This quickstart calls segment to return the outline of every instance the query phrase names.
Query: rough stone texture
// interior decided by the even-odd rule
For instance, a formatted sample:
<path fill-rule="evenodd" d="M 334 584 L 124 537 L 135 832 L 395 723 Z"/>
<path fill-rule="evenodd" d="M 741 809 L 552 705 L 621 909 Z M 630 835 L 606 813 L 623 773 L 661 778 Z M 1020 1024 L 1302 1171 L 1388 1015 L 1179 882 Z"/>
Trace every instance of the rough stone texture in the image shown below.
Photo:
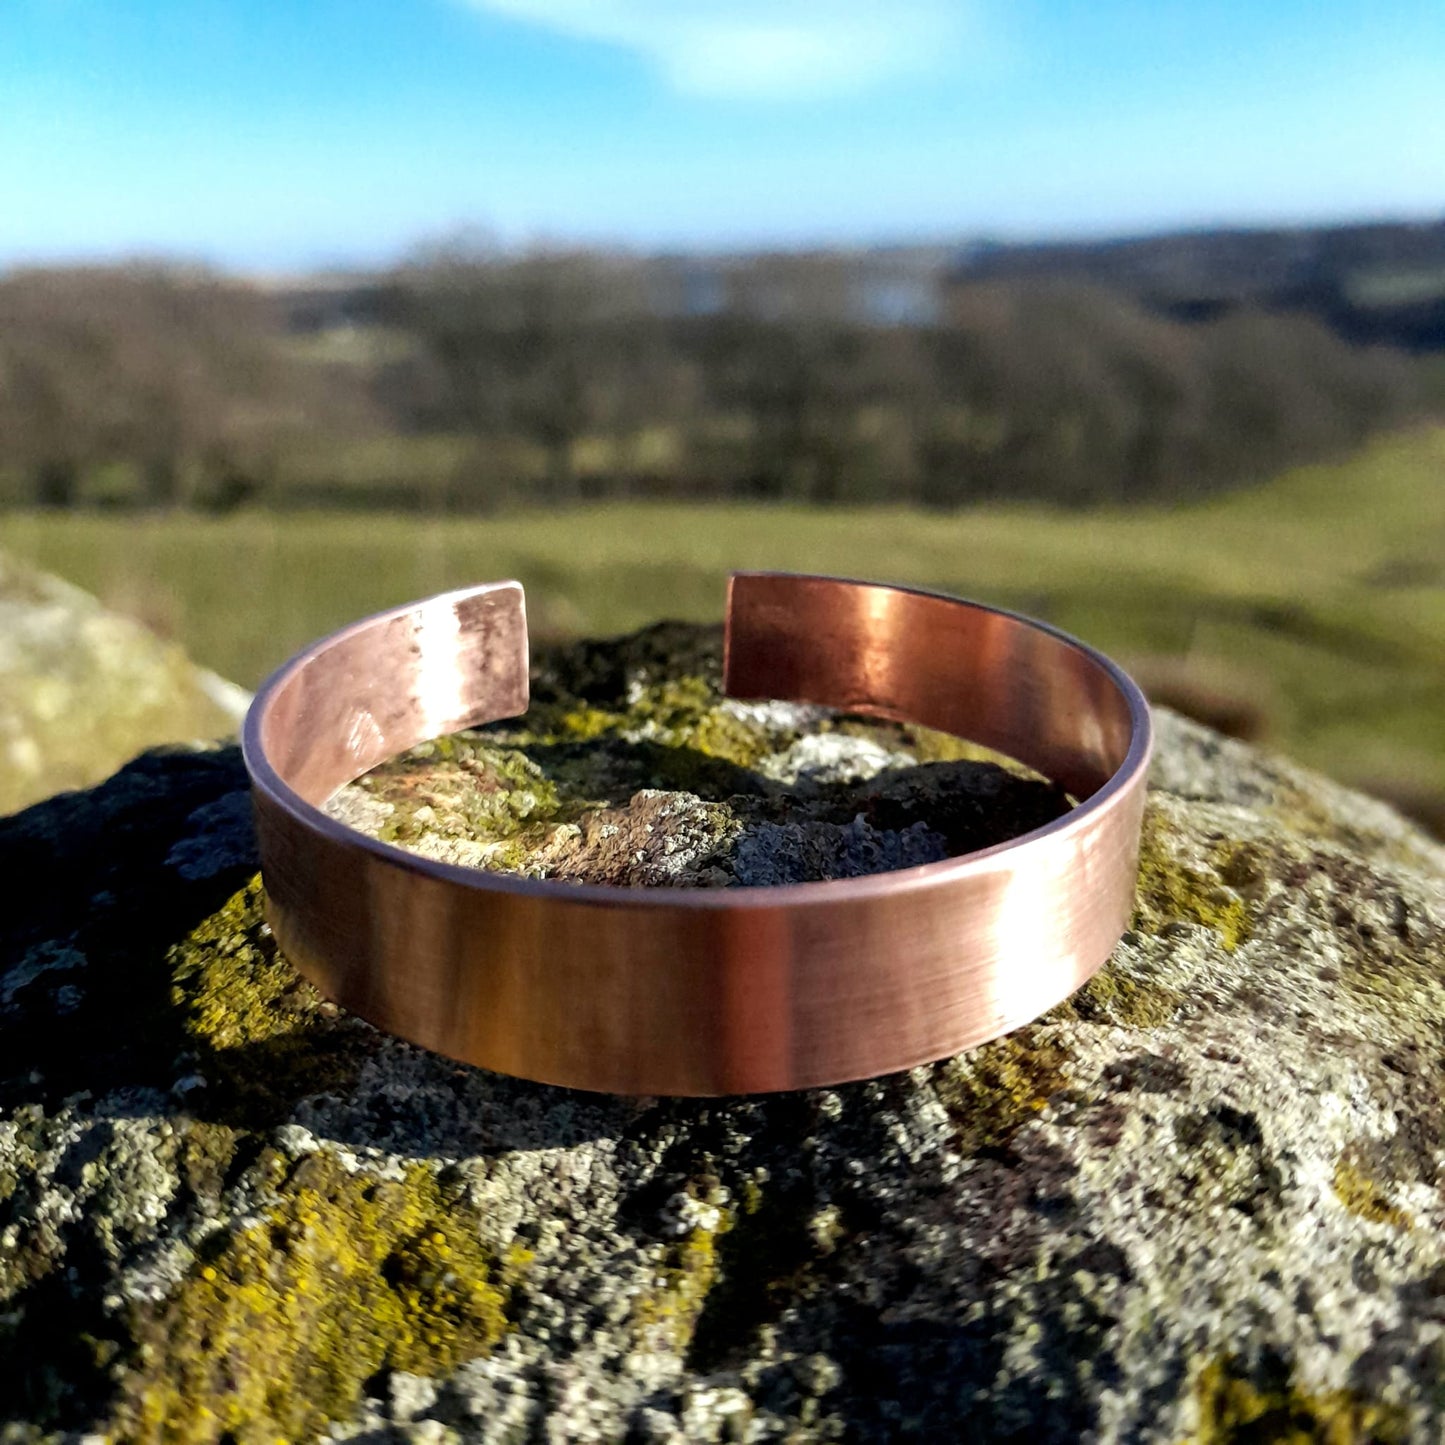
<path fill-rule="evenodd" d="M 0 815 L 62 790 L 93 785 L 143 749 L 161 744 L 233 733 L 248 701 L 248 694 L 192 663 L 177 646 L 163 642 L 139 624 L 105 610 L 94 597 L 54 577 L 29 569 L 0 554 Z"/>
<path fill-rule="evenodd" d="M 231 748 L 148 755 L 93 792 L 60 797 L 0 825 L 0 1407 L 0 1440 L 681 1441 L 1441 1441 L 1445 1426 L 1445 855 L 1383 808 L 1164 713 L 1134 927 L 1096 981 L 1036 1024 L 954 1060 L 870 1083 L 797 1095 L 705 1102 L 595 1097 L 506 1080 L 383 1037 L 298 983 L 261 923 L 239 761 Z M 664 627 L 623 644 L 574 648 L 545 666 L 528 719 L 426 750 L 337 799 L 338 811 L 410 847 L 535 872 L 706 887 L 907 864 L 1020 825 L 1060 804 L 1048 786 L 968 758 L 935 737 L 794 708 L 718 706 L 714 638 Z"/>

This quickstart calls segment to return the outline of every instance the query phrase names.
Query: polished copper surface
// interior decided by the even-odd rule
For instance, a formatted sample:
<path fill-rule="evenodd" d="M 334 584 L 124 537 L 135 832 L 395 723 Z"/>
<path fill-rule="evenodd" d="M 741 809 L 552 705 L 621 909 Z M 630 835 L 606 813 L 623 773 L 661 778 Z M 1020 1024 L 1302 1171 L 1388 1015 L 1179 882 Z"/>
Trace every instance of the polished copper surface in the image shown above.
<path fill-rule="evenodd" d="M 509 581 L 453 592 L 361 621 L 316 644 L 280 669 L 259 691 L 244 727 L 271 924 L 287 956 L 324 994 L 380 1027 L 460 1060 L 539 1081 L 620 1093 L 705 1095 L 787 1089 L 869 1077 L 949 1055 L 1015 1028 L 1064 998 L 1102 965 L 1130 918 L 1151 733 L 1147 704 L 1135 685 L 1106 658 L 1044 624 L 935 593 L 822 577 L 748 572 L 730 579 L 726 617 L 725 689 L 731 697 L 800 700 L 929 725 L 1002 750 L 1065 786 L 1079 804 L 1067 815 L 1018 839 L 974 854 L 877 876 L 779 887 L 708 890 L 621 888 L 513 878 L 433 861 L 355 832 L 320 811 L 335 790 L 417 742 L 527 709 L 528 655 L 523 588 Z"/>

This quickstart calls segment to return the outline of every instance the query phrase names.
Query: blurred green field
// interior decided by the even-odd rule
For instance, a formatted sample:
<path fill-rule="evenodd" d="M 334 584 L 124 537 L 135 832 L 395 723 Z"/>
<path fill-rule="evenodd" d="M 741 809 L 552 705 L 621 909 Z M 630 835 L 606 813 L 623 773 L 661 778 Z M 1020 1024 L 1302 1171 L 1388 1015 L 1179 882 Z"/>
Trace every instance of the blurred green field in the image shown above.
<path fill-rule="evenodd" d="M 1156 695 L 1229 722 L 1336 776 L 1406 800 L 1445 797 L 1445 428 L 1389 438 L 1342 464 L 1301 468 L 1257 489 L 1187 507 L 1067 512 L 1040 507 L 990 506 L 947 515 L 888 509 L 812 511 L 787 507 L 619 504 L 458 519 L 386 514 L 109 515 L 0 513 L 0 546 L 78 583 L 180 640 L 198 660 L 249 686 L 312 637 L 368 611 L 466 582 L 512 575 L 526 583 L 535 635 L 608 634 L 661 617 L 710 618 L 720 615 L 723 578 L 733 568 L 808 570 L 909 582 L 1009 605 L 1051 620 L 1132 664 Z"/>

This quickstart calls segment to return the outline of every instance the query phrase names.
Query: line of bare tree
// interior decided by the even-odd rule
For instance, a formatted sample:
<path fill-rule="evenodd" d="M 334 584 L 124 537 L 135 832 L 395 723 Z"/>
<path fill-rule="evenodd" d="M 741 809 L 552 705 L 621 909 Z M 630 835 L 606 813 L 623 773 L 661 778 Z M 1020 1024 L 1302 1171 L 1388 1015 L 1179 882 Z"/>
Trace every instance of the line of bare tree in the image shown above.
<path fill-rule="evenodd" d="M 1426 364 L 1401 352 L 1349 346 L 1311 318 L 1238 311 L 1192 326 L 1151 313 L 1125 296 L 1088 284 L 1042 280 L 947 283 L 946 277 L 880 271 L 876 257 L 835 254 L 768 256 L 714 263 L 575 252 L 509 255 L 443 251 L 364 282 L 275 288 L 167 268 L 26 271 L 0 278 L 0 496 L 13 503 L 70 506 L 90 500 L 145 507 L 397 502 L 471 510 L 518 503 L 635 495 L 952 506 L 998 496 L 1075 504 L 1176 498 L 1243 484 L 1296 462 L 1336 453 L 1426 412 L 1440 399 Z M 406 442 L 445 436 L 452 461 L 422 484 Z M 327 462 L 389 438 L 361 477 L 332 482 Z"/>

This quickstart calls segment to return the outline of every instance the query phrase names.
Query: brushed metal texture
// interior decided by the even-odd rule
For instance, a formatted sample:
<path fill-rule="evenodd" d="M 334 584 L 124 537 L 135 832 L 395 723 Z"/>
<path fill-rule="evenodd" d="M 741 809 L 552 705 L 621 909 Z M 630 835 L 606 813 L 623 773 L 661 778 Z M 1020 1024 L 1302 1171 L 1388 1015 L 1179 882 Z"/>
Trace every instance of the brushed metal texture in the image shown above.
<path fill-rule="evenodd" d="M 518 879 L 436 862 L 352 831 L 320 810 L 334 791 L 394 754 L 431 737 L 526 711 L 528 655 L 523 589 L 502 581 L 439 596 L 355 623 L 290 660 L 258 691 L 244 728 L 271 925 L 286 955 L 325 995 L 384 1029 L 465 1062 L 548 1083 L 631 1094 L 711 1095 L 799 1088 L 880 1075 L 952 1054 L 1017 1027 L 1066 997 L 1104 962 L 1130 918 L 1152 732 L 1140 689 L 1109 659 L 1050 627 L 1010 613 L 934 593 L 827 577 L 741 572 L 729 581 L 724 681 L 728 695 L 821 703 L 951 731 L 1005 752 L 1065 786 L 1079 804 L 1066 816 L 1013 841 L 966 856 L 870 877 L 768 888 L 653 890 Z"/>

